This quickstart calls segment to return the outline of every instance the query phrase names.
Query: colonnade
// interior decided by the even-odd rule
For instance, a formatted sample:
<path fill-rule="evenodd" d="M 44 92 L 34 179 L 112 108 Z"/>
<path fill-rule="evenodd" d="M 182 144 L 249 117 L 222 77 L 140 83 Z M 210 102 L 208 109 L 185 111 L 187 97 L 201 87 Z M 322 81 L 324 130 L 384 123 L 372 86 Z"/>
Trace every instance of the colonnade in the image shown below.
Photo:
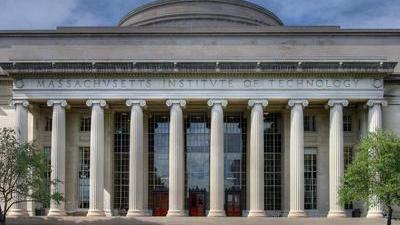
<path fill-rule="evenodd" d="M 184 125 L 183 112 L 187 101 L 179 99 L 172 99 L 165 102 L 170 109 L 169 162 L 169 210 L 167 216 L 185 216 L 184 197 L 185 192 L 184 187 L 185 172 L 184 155 Z M 264 111 L 269 102 L 265 99 L 253 99 L 248 101 L 248 105 L 251 109 L 250 150 L 250 194 L 249 217 L 265 216 L 264 200 Z M 289 217 L 305 217 L 304 204 L 304 143 L 303 110 L 310 103 L 303 99 L 293 99 L 288 101 L 288 106 L 291 110 L 290 123 L 290 200 Z M 209 99 L 208 105 L 211 109 L 210 160 L 210 210 L 208 216 L 213 217 L 225 216 L 224 203 L 224 108 L 228 106 L 228 101 L 224 99 Z M 127 216 L 145 216 L 144 204 L 143 173 L 144 148 L 143 141 L 143 110 L 146 106 L 146 100 L 131 99 L 126 101 L 126 105 L 131 108 L 130 133 L 129 192 L 129 208 Z M 105 216 L 104 205 L 104 110 L 107 106 L 106 100 L 89 100 L 85 103 L 91 108 L 90 169 L 90 200 L 88 216 Z M 327 107 L 330 111 L 329 146 L 329 210 L 328 217 L 345 217 L 343 206 L 339 203 L 338 190 L 344 171 L 343 144 L 344 140 L 343 125 L 343 108 L 349 104 L 348 100 L 342 99 L 333 99 L 328 101 Z M 65 111 L 68 105 L 66 100 L 48 100 L 48 106 L 53 108 L 51 158 L 52 170 L 51 179 L 65 180 L 65 132 L 66 128 Z M 16 108 L 17 120 L 16 124 L 19 141 L 27 141 L 28 125 L 28 110 L 29 102 L 25 100 L 12 101 Z M 373 132 L 382 129 L 382 106 L 388 104 L 383 100 L 369 100 L 366 105 L 369 109 L 368 123 L 369 131 Z M 64 203 L 58 204 L 52 201 L 50 206 L 49 216 L 62 216 L 66 215 Z M 27 216 L 26 204 L 22 203 L 14 206 L 10 213 L 11 216 Z M 369 208 L 368 217 L 382 217 L 382 211 L 380 206 Z M 65 183 L 59 183 L 51 188 L 51 192 L 65 193 Z"/>

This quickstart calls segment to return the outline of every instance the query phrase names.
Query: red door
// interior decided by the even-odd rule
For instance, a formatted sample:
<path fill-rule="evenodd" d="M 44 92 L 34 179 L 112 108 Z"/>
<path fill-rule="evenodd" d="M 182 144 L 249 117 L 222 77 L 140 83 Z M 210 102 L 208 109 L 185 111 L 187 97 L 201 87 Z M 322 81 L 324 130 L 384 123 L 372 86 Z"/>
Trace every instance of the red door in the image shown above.
<path fill-rule="evenodd" d="M 168 192 L 153 192 L 153 216 L 166 216 L 168 211 Z"/>
<path fill-rule="evenodd" d="M 189 215 L 192 216 L 205 216 L 206 207 L 205 200 L 205 193 L 203 192 L 190 192 L 189 197 Z"/>
<path fill-rule="evenodd" d="M 241 206 L 240 199 L 240 192 L 227 192 L 226 195 L 226 212 L 227 216 L 242 216 Z"/>

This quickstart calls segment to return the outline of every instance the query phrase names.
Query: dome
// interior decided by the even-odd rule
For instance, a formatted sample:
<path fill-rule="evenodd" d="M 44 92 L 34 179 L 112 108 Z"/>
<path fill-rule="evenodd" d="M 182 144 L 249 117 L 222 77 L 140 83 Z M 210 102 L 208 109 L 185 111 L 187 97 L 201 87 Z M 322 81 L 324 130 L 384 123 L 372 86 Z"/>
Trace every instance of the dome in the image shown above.
<path fill-rule="evenodd" d="M 135 9 L 129 13 L 119 22 L 119 26 L 123 27 L 132 26 L 147 26 L 170 27 L 207 27 L 211 26 L 215 27 L 238 26 L 282 26 L 283 24 L 279 18 L 270 11 L 258 5 L 242 0 L 160 0 L 144 5 Z"/>

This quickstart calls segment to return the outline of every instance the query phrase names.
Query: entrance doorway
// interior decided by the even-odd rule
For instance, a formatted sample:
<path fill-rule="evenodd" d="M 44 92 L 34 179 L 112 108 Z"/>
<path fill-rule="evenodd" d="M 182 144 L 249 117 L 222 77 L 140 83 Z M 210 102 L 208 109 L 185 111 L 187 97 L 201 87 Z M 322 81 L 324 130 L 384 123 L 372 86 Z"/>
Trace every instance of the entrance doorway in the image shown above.
<path fill-rule="evenodd" d="M 152 195 L 153 197 L 153 216 L 166 216 L 168 211 L 168 203 L 169 201 L 168 192 L 162 191 L 154 191 Z"/>
<path fill-rule="evenodd" d="M 226 201 L 225 199 L 226 205 L 226 215 L 229 216 L 235 216 L 239 217 L 242 216 L 241 203 L 241 192 L 239 191 L 227 191 L 226 194 Z"/>
<path fill-rule="evenodd" d="M 205 216 L 206 214 L 206 195 L 205 191 L 194 191 L 189 193 L 189 215 L 192 216 Z"/>

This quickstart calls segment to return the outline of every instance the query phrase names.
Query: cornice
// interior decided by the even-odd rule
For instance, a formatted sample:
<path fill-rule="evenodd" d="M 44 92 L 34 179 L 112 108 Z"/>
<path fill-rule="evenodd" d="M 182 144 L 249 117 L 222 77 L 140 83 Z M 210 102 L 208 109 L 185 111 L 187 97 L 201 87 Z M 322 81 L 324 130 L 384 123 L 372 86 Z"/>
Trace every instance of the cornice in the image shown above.
<path fill-rule="evenodd" d="M 308 60 L 302 61 L 297 61 L 293 60 L 287 61 L 217 61 L 209 60 L 209 61 L 127 61 L 118 62 L 112 61 L 107 62 L 101 61 L 76 61 L 70 62 L 66 61 L 14 62 L 0 62 L 0 66 L 7 74 L 38 73 L 44 74 L 49 73 L 53 74 L 62 73 L 85 74 L 108 73 L 171 73 L 268 73 L 306 73 L 313 74 L 317 73 L 336 74 L 360 73 L 369 74 L 389 74 L 393 73 L 398 63 L 393 61 L 366 60 L 342 61 L 312 61 Z"/>

